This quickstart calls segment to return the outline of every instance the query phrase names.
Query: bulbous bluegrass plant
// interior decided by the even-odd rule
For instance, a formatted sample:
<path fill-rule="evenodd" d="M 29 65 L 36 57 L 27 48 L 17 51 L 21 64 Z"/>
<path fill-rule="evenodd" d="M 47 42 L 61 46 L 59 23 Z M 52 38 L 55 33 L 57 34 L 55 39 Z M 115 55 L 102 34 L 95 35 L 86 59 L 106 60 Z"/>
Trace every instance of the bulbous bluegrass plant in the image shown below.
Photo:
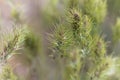
<path fill-rule="evenodd" d="M 64 63 L 61 65 L 64 65 L 64 80 L 109 80 L 105 78 L 110 76 L 107 75 L 107 73 L 113 64 L 114 66 L 114 61 L 112 57 L 111 56 L 107 54 L 107 43 L 106 43 L 101 35 L 99 35 L 99 31 L 95 29 L 93 29 L 98 27 L 104 19 L 106 14 L 106 0 L 84 0 L 82 9 L 79 8 L 79 0 L 72 0 L 68 2 L 68 4 L 66 14 L 67 14 L 64 18 L 62 17 L 63 22 L 61 20 L 59 24 L 57 24 L 52 37 L 53 37 L 53 42 L 52 40 L 53 47 L 52 47 L 55 57 L 59 59 L 59 61 L 63 61 L 60 63 Z M 114 37 L 116 32 L 115 30 L 117 30 L 117 34 L 118 34 L 119 30 L 119 29 L 115 29 L 113 33 L 114 33 Z M 117 38 L 119 38 L 118 35 L 116 37 Z"/>
<path fill-rule="evenodd" d="M 0 41 L 1 41 L 1 45 L 0 49 L 1 47 L 0 52 L 1 53 L 0 56 L 1 54 L 0 59 L 1 64 L 0 62 L 1 68 L 2 69 L 3 69 L 1 73 L 0 78 L 2 80 L 10 80 L 8 79 L 13 80 L 18 80 L 17 75 L 16 77 L 12 71 L 11 67 L 8 63 L 7 60 L 12 56 L 19 53 L 15 52 L 19 50 L 20 50 L 23 45 L 23 43 L 26 31 L 24 33 L 24 29 L 20 27 L 21 28 L 16 27 L 18 28 L 14 27 L 13 32 L 8 34 L 9 33 L 5 34 L 6 33 L 0 34 L 2 35 Z"/>
<path fill-rule="evenodd" d="M 119 73 L 120 75 L 120 64 L 119 59 L 115 58 L 110 55 L 107 54 L 107 46 L 108 46 L 104 39 L 100 34 L 98 28 L 103 21 L 105 17 L 106 13 L 106 0 L 66 0 L 64 4 L 65 11 L 62 13 L 58 13 L 54 16 L 53 17 L 54 14 L 48 11 L 45 12 L 47 12 L 46 16 L 49 16 L 46 18 L 47 17 L 43 18 L 48 21 L 54 22 L 54 24 L 56 24 L 54 28 L 53 34 L 50 34 L 50 39 L 49 37 L 50 43 L 51 41 L 50 46 L 52 51 L 51 55 L 56 62 L 60 65 L 63 76 L 61 76 L 63 80 L 110 80 L 111 76 L 115 76 L 112 78 L 120 80 Z M 30 62 L 34 64 L 34 59 L 41 55 L 38 54 L 41 52 L 40 39 L 30 30 L 26 24 L 19 23 L 18 19 L 20 19 L 18 15 L 20 13 L 16 12 L 15 12 L 11 14 L 15 19 L 15 24 L 17 23 L 18 24 L 22 26 L 23 27 L 15 27 L 15 29 L 13 29 L 13 33 L 5 35 L 2 34 L 2 39 L 0 39 L 1 43 L 4 45 L 0 47 L 0 52 L 1 54 L 0 59 L 2 63 L 4 63 L 3 69 L 3 73 L 1 73 L 0 78 L 2 80 L 19 80 L 18 77 L 13 74 L 10 66 L 8 65 L 7 60 L 10 56 L 14 56 L 12 55 L 19 53 L 16 51 L 22 48 L 25 51 L 26 55 Z M 117 43 L 119 41 L 120 37 L 120 24 L 119 18 L 117 22 L 117 23 L 113 29 L 113 42 Z M 53 0 L 55 1 L 54 5 L 57 4 L 58 0 Z M 61 20 L 57 19 L 58 17 L 57 18 L 58 14 L 61 18 Z M 84 2 L 82 6 L 81 7 L 80 2 Z M 47 24 L 51 26 L 50 22 Z M 54 7 L 53 12 L 55 9 Z M 36 66 L 38 65 L 33 65 Z"/>

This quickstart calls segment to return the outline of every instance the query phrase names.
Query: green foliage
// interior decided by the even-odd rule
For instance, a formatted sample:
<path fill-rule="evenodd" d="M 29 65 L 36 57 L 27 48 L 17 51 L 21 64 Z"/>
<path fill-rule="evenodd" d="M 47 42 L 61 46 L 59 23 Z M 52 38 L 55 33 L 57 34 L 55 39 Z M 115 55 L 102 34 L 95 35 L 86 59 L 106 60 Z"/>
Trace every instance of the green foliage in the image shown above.
<path fill-rule="evenodd" d="M 119 6 L 120 0 L 114 0 L 116 1 L 110 0 L 107 1 L 108 5 L 108 8 L 109 14 L 113 16 L 113 17 L 117 17 L 120 16 L 119 11 L 120 4 Z"/>
<path fill-rule="evenodd" d="M 15 75 L 14 74 L 10 66 L 9 65 L 5 65 L 5 67 L 3 67 L 2 72 L 1 74 L 0 72 L 0 79 L 3 80 L 19 80 L 17 76 Z"/>
<path fill-rule="evenodd" d="M 68 8 L 72 9 L 73 8 L 78 8 L 79 6 L 79 2 L 81 1 L 77 0 L 72 1 L 74 0 L 66 0 L 66 2 L 68 6 Z"/>
<path fill-rule="evenodd" d="M 11 13 L 9 14 L 11 14 L 11 18 L 16 22 L 20 22 L 21 20 L 21 16 L 22 10 L 20 10 L 19 11 L 20 7 L 22 7 L 22 6 L 18 4 L 16 6 L 13 0 L 10 0 L 6 2 L 9 4 L 9 5 L 11 9 Z M 18 9 L 18 8 L 19 8 L 19 9 Z"/>
<path fill-rule="evenodd" d="M 110 77 L 108 76 L 107 75 L 108 69 L 111 69 L 111 67 L 113 59 L 108 55 L 107 54 L 106 43 L 102 37 L 98 33 L 93 30 L 95 30 L 94 28 L 101 23 L 104 19 L 106 12 L 106 1 L 94 0 L 85 0 L 84 2 L 84 6 L 82 10 L 78 8 L 80 7 L 78 6 L 72 5 L 72 2 L 74 5 L 75 1 L 71 2 L 71 6 L 73 7 L 68 9 L 66 17 L 64 17 L 64 21 L 59 23 L 56 27 L 54 32 L 52 36 L 54 37 L 52 43 L 54 47 L 53 48 L 55 58 L 58 58 L 60 62 L 63 59 L 66 61 L 62 63 L 65 65 L 64 70 L 64 80 L 106 80 L 102 78 L 105 77 Z M 62 55 L 62 57 L 59 57 L 55 55 Z M 65 32 L 69 32 L 69 34 L 65 34 Z M 67 39 L 66 37 L 70 37 L 70 40 L 69 38 Z M 96 25 L 94 25 L 95 23 Z"/>
<path fill-rule="evenodd" d="M 24 38 L 26 33 L 25 29 L 26 27 L 27 26 L 23 25 L 24 27 L 23 28 L 19 26 L 15 25 L 13 25 L 18 27 L 14 27 L 13 32 L 9 33 L 10 34 L 6 33 L 8 34 L 3 33 L 2 35 L 1 42 L 2 42 L 1 45 L 2 43 L 0 54 L 1 52 L 1 57 L 0 55 L 1 60 L 6 61 L 6 60 L 9 56 L 13 55 L 14 52 L 20 49 L 21 49 L 21 48 L 23 45 Z"/>
<path fill-rule="evenodd" d="M 0 56 L 0 62 L 1 62 L 0 64 L 4 64 L 5 65 L 0 65 L 0 67 L 2 70 L 1 74 L 0 75 L 0 79 L 3 80 L 18 80 L 18 77 L 14 74 L 12 68 L 11 70 L 11 66 L 9 66 L 7 60 L 10 58 L 12 58 L 10 57 L 15 55 L 13 54 L 18 54 L 17 50 L 18 51 L 23 49 L 23 46 L 26 34 L 28 33 L 27 28 L 26 24 L 25 26 L 24 24 L 22 27 L 18 25 L 12 25 L 14 26 L 12 30 L 12 32 L 6 33 L 2 32 L 4 33 L 0 35 L 2 35 L 0 41 L 1 41 Z"/>
<path fill-rule="evenodd" d="M 44 16 L 41 16 L 42 20 L 44 26 L 47 27 L 45 26 L 50 27 L 54 25 L 50 23 L 59 23 L 59 20 L 60 16 L 65 12 L 63 12 L 61 4 L 59 4 L 59 0 L 51 0 L 53 1 L 48 1 L 48 3 L 46 7 L 41 11 L 41 14 Z M 47 23 L 47 24 L 46 25 L 46 23 Z"/>
<path fill-rule="evenodd" d="M 39 40 L 38 36 L 35 35 L 32 31 L 28 29 L 30 31 L 25 35 L 24 39 L 25 37 L 23 44 L 24 42 L 24 46 L 26 51 L 25 52 L 26 54 L 24 54 L 28 56 L 28 58 L 32 59 L 36 57 L 37 55 L 38 57 L 38 53 L 41 51 L 40 47 L 41 49 L 40 42 L 40 38 Z M 27 54 L 27 53 L 28 53 L 29 54 Z"/>
<path fill-rule="evenodd" d="M 68 30 L 70 29 L 66 30 L 68 28 L 64 27 L 66 25 L 59 25 L 57 29 L 57 26 L 54 33 L 54 35 L 52 35 L 52 41 L 53 45 L 52 45 L 54 50 L 58 52 L 56 53 L 62 53 L 62 54 L 67 52 L 69 50 L 66 48 L 70 48 L 69 47 L 72 43 L 71 44 L 72 38 L 71 34 L 73 34 Z"/>
<path fill-rule="evenodd" d="M 106 15 L 106 11 L 107 5 L 106 4 L 106 0 L 84 0 L 84 4 L 83 7 L 84 13 L 90 16 L 95 22 L 95 24 L 99 24 L 99 23 L 103 22 L 104 18 Z"/>
<path fill-rule="evenodd" d="M 120 39 L 120 19 L 118 18 L 116 23 L 114 27 L 113 28 L 113 42 L 117 43 Z"/>

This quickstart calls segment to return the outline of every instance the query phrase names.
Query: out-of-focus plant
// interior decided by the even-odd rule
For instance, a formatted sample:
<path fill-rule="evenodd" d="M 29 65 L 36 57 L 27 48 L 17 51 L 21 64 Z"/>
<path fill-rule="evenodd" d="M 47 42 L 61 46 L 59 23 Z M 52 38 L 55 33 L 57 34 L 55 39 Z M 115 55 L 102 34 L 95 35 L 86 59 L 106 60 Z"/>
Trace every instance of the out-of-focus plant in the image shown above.
<path fill-rule="evenodd" d="M 106 14 L 106 0 L 85 0 L 84 3 L 83 7 L 81 10 L 79 7 L 79 2 L 76 2 L 79 0 L 74 0 L 76 1 L 70 1 L 71 3 L 68 2 L 69 7 L 67 7 L 67 13 L 66 17 L 62 18 L 64 20 L 63 22 L 61 21 L 56 27 L 52 37 L 53 37 L 53 43 L 52 41 L 53 47 L 52 46 L 53 52 L 53 56 L 58 59 L 62 64 L 63 62 L 64 67 L 63 72 L 64 70 L 64 80 L 108 80 L 104 78 L 106 77 L 110 77 L 106 73 L 110 71 L 108 70 L 112 70 L 111 66 L 114 65 L 115 65 L 114 62 L 113 58 L 108 55 L 107 54 L 107 45 L 103 38 L 99 34 L 98 32 L 94 31 L 100 23 L 103 22 L 104 18 Z"/>
<path fill-rule="evenodd" d="M 113 1 L 114 0 L 109 0 L 107 1 L 108 5 L 108 10 L 110 15 L 112 15 L 112 17 L 116 17 L 116 19 L 119 15 L 120 17 L 119 13 L 120 13 L 119 9 L 120 5 L 119 6 L 120 1 L 119 0 Z"/>
<path fill-rule="evenodd" d="M 32 64 L 31 65 L 34 63 L 34 59 L 37 57 L 41 47 L 40 47 L 39 43 L 40 39 L 29 29 L 27 24 L 25 23 L 23 23 L 20 13 L 17 8 L 19 7 L 13 6 L 14 5 L 10 2 L 9 4 L 12 6 L 12 10 L 11 14 L 13 22 L 12 28 L 11 30 L 13 31 L 9 31 L 3 32 L 1 30 L 0 38 L 1 36 L 0 41 L 1 45 L 0 50 L 0 59 L 1 65 L 0 67 L 2 72 L 0 72 L 0 79 L 3 80 L 19 80 L 19 77 L 20 79 L 25 80 L 23 79 L 29 76 L 26 76 L 22 78 L 20 78 L 22 76 L 20 75 L 14 75 L 14 73 L 11 73 L 14 71 L 15 67 L 11 67 L 16 65 L 18 64 L 14 61 L 9 63 L 9 59 L 13 58 L 13 56 L 19 54 L 17 55 L 21 54 L 25 56 L 26 56 L 27 59 L 25 59 L 29 61 L 26 62 L 28 62 Z M 32 73 L 32 66 L 29 66 L 28 68 L 31 67 L 31 68 L 29 75 Z M 15 63 L 17 64 L 12 64 Z M 20 73 L 15 73 L 18 74 Z M 23 59 L 22 57 L 21 59 Z M 24 61 L 25 63 L 26 61 Z"/>
<path fill-rule="evenodd" d="M 117 22 L 113 28 L 113 42 L 115 43 L 119 42 L 120 38 L 120 19 L 118 17 Z"/>
<path fill-rule="evenodd" d="M 88 15 L 94 20 L 95 24 L 99 24 L 99 23 L 103 22 L 104 19 L 106 15 L 106 11 L 107 5 L 106 4 L 106 0 L 100 0 L 102 1 L 98 0 L 84 0 L 84 4 L 83 7 L 84 13 Z"/>
<path fill-rule="evenodd" d="M 3 69 L 1 76 L 0 74 L 0 79 L 3 80 L 19 80 L 17 76 L 15 76 L 15 75 L 11 69 L 12 68 L 8 65 L 5 65 Z"/>
<path fill-rule="evenodd" d="M 17 25 L 13 25 L 16 27 L 14 27 L 12 32 L 11 33 L 9 32 L 5 34 L 4 31 L 2 35 L 1 33 L 1 37 L 0 41 L 1 45 L 0 50 L 0 60 L 1 64 L 0 62 L 1 66 L 1 69 L 5 72 L 1 73 L 1 77 L 2 76 L 0 79 L 5 80 L 9 80 L 7 79 L 14 80 L 18 80 L 16 77 L 15 79 L 13 73 L 10 72 L 12 71 L 10 66 L 8 66 L 9 62 L 8 64 L 8 59 L 15 55 L 15 54 L 19 54 L 19 52 L 16 52 L 23 49 L 24 42 L 25 38 L 25 36 L 27 33 L 26 26 L 22 27 L 21 27 Z"/>

